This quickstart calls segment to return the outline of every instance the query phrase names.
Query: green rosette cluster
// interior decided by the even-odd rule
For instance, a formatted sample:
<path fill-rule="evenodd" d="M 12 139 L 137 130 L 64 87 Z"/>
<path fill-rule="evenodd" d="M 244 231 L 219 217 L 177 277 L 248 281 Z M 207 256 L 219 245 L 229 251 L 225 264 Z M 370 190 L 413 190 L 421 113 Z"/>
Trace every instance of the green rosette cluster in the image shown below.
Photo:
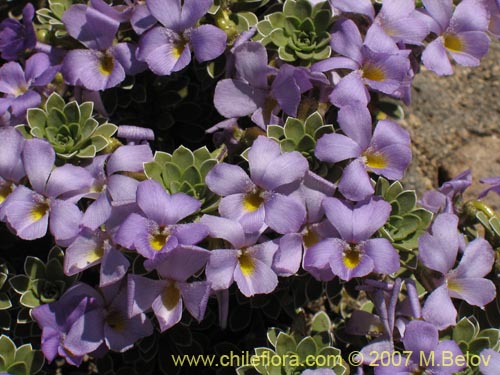
<path fill-rule="evenodd" d="M 12 303 L 10 299 L 9 292 L 10 289 L 8 281 L 10 273 L 9 268 L 6 262 L 2 259 L 0 259 L 0 330 L 9 330 L 11 322 L 10 314 L 9 314 L 8 310 L 12 307 Z"/>
<path fill-rule="evenodd" d="M 37 19 L 40 24 L 39 35 L 43 32 L 48 33 L 41 39 L 45 39 L 54 37 L 58 39 L 66 37 L 68 35 L 64 24 L 62 21 L 62 17 L 65 11 L 74 4 L 83 3 L 83 1 L 77 0 L 47 0 L 47 8 L 42 8 L 37 10 L 36 15 Z"/>
<path fill-rule="evenodd" d="M 301 328 L 304 324 L 304 319 L 297 319 L 295 326 L 288 333 L 277 328 L 268 329 L 267 338 L 273 348 L 262 347 L 254 349 L 256 358 L 253 363 L 237 368 L 237 375 L 273 375 L 277 374 L 298 375 L 307 369 L 330 368 L 338 375 L 349 374 L 348 367 L 341 356 L 341 351 L 333 346 L 332 324 L 326 312 L 319 312 L 312 318 L 310 326 L 305 334 Z"/>
<path fill-rule="evenodd" d="M 14 342 L 7 335 L 2 335 L 0 338 L 0 374 L 23 375 L 29 375 L 38 373 L 41 369 L 44 363 L 44 357 L 41 351 L 37 350 L 33 350 L 31 344 L 26 344 L 17 348 Z"/>
<path fill-rule="evenodd" d="M 399 252 L 402 264 L 409 268 L 416 268 L 417 259 L 416 256 L 416 251 L 418 247 L 418 240 L 421 234 L 427 230 L 432 220 L 432 213 L 425 209 L 418 206 L 416 193 L 412 190 L 405 190 L 399 180 L 391 184 L 385 179 L 381 177 L 377 180 L 376 189 L 376 195 L 382 196 L 385 200 L 391 204 L 392 209 L 388 222 L 378 231 L 381 236 L 388 239 Z"/>
<path fill-rule="evenodd" d="M 331 37 L 329 31 L 331 27 L 333 19 L 330 5 L 325 1 L 313 6 L 308 0 L 286 0 L 283 6 L 283 11 L 266 15 L 264 20 L 260 21 L 257 25 L 258 34 L 255 39 L 271 49 L 277 49 L 280 60 L 297 65 L 308 66 L 315 62 L 330 57 L 331 51 L 329 44 Z"/>
<path fill-rule="evenodd" d="M 171 154 L 164 152 L 156 152 L 153 161 L 145 164 L 144 168 L 146 176 L 162 184 L 165 190 L 172 194 L 180 192 L 190 195 L 202 202 L 202 212 L 208 212 L 217 208 L 218 197 L 210 191 L 205 183 L 205 178 L 208 173 L 218 162 L 215 155 L 210 153 L 206 146 L 192 151 L 182 145 Z"/>
<path fill-rule="evenodd" d="M 24 275 L 16 275 L 9 280 L 10 284 L 16 293 L 21 295 L 19 302 L 23 306 L 29 309 L 58 300 L 63 293 L 76 281 L 77 276 L 69 277 L 65 275 L 63 269 L 64 255 L 63 250 L 56 246 L 49 253 L 47 262 L 45 263 L 37 257 L 27 256 L 24 265 Z M 26 315 L 20 311 L 21 316 Z"/>
<path fill-rule="evenodd" d="M 75 100 L 68 103 L 57 93 L 52 93 L 46 102 L 43 109 L 39 108 L 32 108 L 28 110 L 27 117 L 28 126 L 24 125 L 18 127 L 27 138 L 35 138 L 47 139 L 54 149 L 58 157 L 64 159 L 78 158 L 85 159 L 93 158 L 99 152 L 103 150 L 111 143 L 111 139 L 117 130 L 117 126 L 107 122 L 100 124 L 93 116 L 94 102 L 86 102 L 79 105 Z"/>
<path fill-rule="evenodd" d="M 280 145 L 282 152 L 287 152 L 296 151 L 300 152 L 308 159 L 310 163 L 315 160 L 314 151 L 317 141 L 322 135 L 334 132 L 334 127 L 330 124 L 325 125 L 322 117 L 320 113 L 316 111 L 303 120 L 296 118 L 288 117 L 284 126 L 276 125 L 269 125 L 267 128 L 267 136 L 277 141 Z"/>
<path fill-rule="evenodd" d="M 480 356 L 482 351 L 486 349 L 491 349 L 495 351 L 500 351 L 500 329 L 490 328 L 481 330 L 479 322 L 472 316 L 462 318 L 453 329 L 452 335 L 452 339 L 457 342 L 461 350 L 464 355 L 473 356 Z M 469 366 L 459 374 L 476 375 L 480 374 L 477 364 L 480 357 L 476 357 L 477 360 L 469 361 Z M 486 357 L 487 355 L 483 353 L 484 360 L 488 360 Z M 480 363 L 484 363 L 483 358 Z"/>

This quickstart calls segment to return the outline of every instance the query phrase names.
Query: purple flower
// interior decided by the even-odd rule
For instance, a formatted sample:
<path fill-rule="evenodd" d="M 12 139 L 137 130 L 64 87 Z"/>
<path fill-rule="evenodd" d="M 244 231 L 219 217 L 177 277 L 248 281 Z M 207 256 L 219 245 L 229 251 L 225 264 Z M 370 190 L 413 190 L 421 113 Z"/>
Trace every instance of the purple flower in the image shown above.
<path fill-rule="evenodd" d="M 94 8 L 81 4 L 77 4 L 70 7 L 63 15 L 63 21 L 69 34 L 87 47 L 89 49 L 78 49 L 69 51 L 64 58 L 62 69 L 63 76 L 70 85 L 80 85 L 90 90 L 102 90 L 116 86 L 124 80 L 126 74 L 133 75 L 143 71 L 145 67 L 142 63 L 136 60 L 135 55 L 136 46 L 130 43 L 120 43 L 113 45 L 113 41 L 119 27 L 120 22 L 107 16 Z"/>
<path fill-rule="evenodd" d="M 135 179 L 119 172 L 143 172 L 143 163 L 153 160 L 152 152 L 149 145 L 128 145 L 120 147 L 112 154 L 98 156 L 93 159 L 91 164 L 85 167 L 89 171 L 93 178 L 91 182 L 90 193 L 85 196 L 96 200 L 88 206 L 82 219 L 82 225 L 92 230 L 96 230 L 101 225 L 107 222 L 111 215 L 113 206 L 129 205 L 135 203 L 137 186 L 140 182 Z"/>
<path fill-rule="evenodd" d="M 102 342 L 102 335 L 98 326 L 94 324 L 83 325 L 85 317 L 89 317 L 94 315 L 93 311 L 97 308 L 96 301 L 94 297 L 95 291 L 85 284 L 79 283 L 72 287 L 57 301 L 50 304 L 41 305 L 32 310 L 32 315 L 35 320 L 42 329 L 42 351 L 49 362 L 52 362 L 58 355 L 65 358 L 68 363 L 76 366 L 80 365 L 85 355 L 98 349 Z"/>
<path fill-rule="evenodd" d="M 36 87 L 42 87 L 51 82 L 59 68 L 51 65 L 49 56 L 43 53 L 37 53 L 30 57 L 26 62 L 24 71 L 20 64 L 16 62 L 9 62 L 0 67 L 0 92 L 4 94 L 3 98 L 0 98 L 0 107 L 4 107 L 10 114 L 10 121 L 11 125 L 17 125 L 16 121 L 23 122 L 27 109 L 38 106 L 41 102 L 41 97 L 39 93 L 32 89 Z"/>
<path fill-rule="evenodd" d="M 402 42 L 408 44 L 413 44 L 418 45 L 422 44 L 422 40 L 427 37 L 429 30 L 423 15 L 419 12 L 415 10 L 415 0 L 384 0 L 382 7 L 375 18 L 374 22 L 380 25 L 389 36 L 396 42 Z"/>
<path fill-rule="evenodd" d="M 23 10 L 22 23 L 15 19 L 5 19 L 0 24 L 0 52 L 2 59 L 9 61 L 15 60 L 23 53 L 34 48 L 36 44 L 36 36 L 32 21 L 35 13 L 35 9 L 31 3 L 27 3 Z"/>
<path fill-rule="evenodd" d="M 26 174 L 31 184 L 33 191 L 23 186 L 18 186 L 12 194 L 11 200 L 5 211 L 6 219 L 21 239 L 31 240 L 43 237 L 46 233 L 48 225 L 57 243 L 63 245 L 73 240 L 80 230 L 79 225 L 82 217 L 82 213 L 75 203 L 80 193 L 88 189 L 91 177 L 85 169 L 71 165 L 65 165 L 52 170 L 55 160 L 55 153 L 50 144 L 44 140 L 31 139 L 26 141 L 22 157 Z"/>
<path fill-rule="evenodd" d="M 399 269 L 399 255 L 388 240 L 383 238 L 369 239 L 388 220 L 391 210 L 390 204 L 380 199 L 375 198 L 365 201 L 359 202 L 354 205 L 335 198 L 324 198 L 323 205 L 327 218 L 339 233 L 340 238 L 329 238 L 318 243 L 307 250 L 304 256 L 304 269 L 320 280 L 330 281 L 336 274 L 340 279 L 348 281 L 355 277 L 365 276 L 372 272 L 387 274 L 395 272 Z"/>
<path fill-rule="evenodd" d="M 17 187 L 20 181 L 25 175 L 24 167 L 21 156 L 24 148 L 24 137 L 14 128 L 9 127 L 7 128 L 0 128 L 0 138 L 2 141 L 2 146 L 0 149 L 0 220 L 5 221 L 5 211 L 11 196 L 11 194 Z"/>
<path fill-rule="evenodd" d="M 479 369 L 482 375 L 497 375 L 500 370 L 500 353 L 491 349 L 486 349 L 480 352 L 481 358 L 484 358 L 479 366 Z"/>
<path fill-rule="evenodd" d="M 423 321 L 415 320 L 407 324 L 404 336 L 402 340 L 405 349 L 405 353 L 409 354 L 409 359 L 405 357 L 401 358 L 399 353 L 394 353 L 395 361 L 382 366 L 375 367 L 375 375 L 410 374 L 419 373 L 428 374 L 451 375 L 456 373 L 465 368 L 465 365 L 460 366 L 454 363 L 447 366 L 443 366 L 444 355 L 454 358 L 463 355 L 457 343 L 452 340 L 439 341 L 439 334 L 437 329 L 431 324 Z M 427 365 L 422 359 L 424 358 L 435 358 Z"/>
<path fill-rule="evenodd" d="M 292 194 L 298 196 L 303 201 L 306 208 L 306 218 L 304 224 L 299 233 L 294 233 L 286 234 L 279 239 L 279 248 L 274 257 L 273 262 L 273 269 L 277 272 L 279 276 L 289 276 L 294 275 L 299 271 L 303 256 L 303 252 L 323 239 L 337 235 L 336 231 L 324 217 L 324 211 L 322 205 L 323 199 L 328 196 L 332 196 L 335 191 L 335 185 L 328 181 L 313 173 L 308 171 L 305 176 L 303 181 L 298 190 Z"/>
<path fill-rule="evenodd" d="M 342 130 L 347 135 L 335 134 L 326 134 L 318 140 L 315 151 L 315 155 L 319 160 L 334 163 L 349 159 L 353 159 L 344 170 L 338 186 L 339 190 L 346 198 L 356 201 L 365 199 L 374 193 L 367 170 L 392 180 L 401 179 L 411 159 L 410 138 L 408 132 L 395 123 L 387 120 L 378 121 L 372 136 L 371 131 L 371 115 L 366 107 L 358 106 L 346 106 L 341 108 L 338 114 L 338 122 Z"/>
<path fill-rule="evenodd" d="M 128 312 L 131 317 L 148 310 L 152 308 L 160 324 L 160 331 L 163 332 L 178 323 L 181 319 L 184 306 L 197 321 L 201 321 L 204 316 L 210 292 L 210 285 L 207 281 L 187 282 L 187 279 L 204 267 L 210 254 L 207 250 L 192 246 L 181 246 L 171 251 L 157 269 L 162 280 L 154 280 L 136 275 L 128 275 L 129 301 Z"/>
<path fill-rule="evenodd" d="M 431 190 L 424 192 L 421 201 L 419 202 L 422 207 L 434 213 L 444 212 L 447 213 L 454 213 L 455 211 L 454 202 L 457 196 L 463 193 L 472 183 L 472 175 L 470 170 L 466 170 L 449 181 L 445 182 L 438 190 Z"/>
<path fill-rule="evenodd" d="M 422 54 L 422 60 L 426 68 L 440 75 L 448 75 L 453 74 L 453 69 L 447 54 L 452 57 L 455 62 L 464 66 L 478 66 L 481 59 L 488 51 L 490 41 L 487 33 L 489 22 L 488 12 L 481 0 L 463 0 L 453 10 L 453 0 L 423 0 L 426 12 L 429 16 L 429 25 L 432 32 L 439 36 L 425 48 Z"/>
<path fill-rule="evenodd" d="M 312 70 L 321 72 L 339 69 L 346 69 L 354 71 L 342 78 L 329 97 L 331 103 L 338 107 L 352 104 L 357 101 L 362 105 L 367 105 L 369 98 L 369 94 L 365 86 L 366 84 L 370 89 L 394 96 L 400 97 L 402 87 L 406 84 L 410 70 L 410 63 L 408 57 L 409 51 L 399 49 L 394 41 L 384 31 L 380 25 L 374 24 L 368 29 L 364 41 L 356 24 L 351 19 L 340 19 L 333 26 L 330 44 L 333 50 L 341 55 L 323 60 L 313 65 Z"/>
<path fill-rule="evenodd" d="M 432 234 L 424 232 L 419 239 L 419 258 L 426 267 L 442 274 L 438 279 L 428 280 L 435 283 L 437 287 L 427 298 L 422 311 L 424 319 L 432 323 L 441 330 L 455 324 L 457 312 L 450 298 L 456 298 L 464 300 L 470 305 L 483 307 L 495 298 L 496 290 L 493 282 L 484 278 L 490 272 L 494 262 L 494 253 L 489 243 L 482 238 L 478 238 L 468 244 L 458 265 L 454 270 L 452 268 L 456 260 L 460 243 L 460 238 L 457 231 L 458 219 L 455 215 L 445 213 L 437 216 L 431 228 Z"/>
<path fill-rule="evenodd" d="M 235 281 L 240 291 L 248 298 L 256 294 L 269 294 L 276 288 L 278 281 L 277 274 L 271 269 L 273 257 L 279 245 L 272 241 L 255 244 L 261 232 L 249 234 L 245 233 L 241 224 L 228 219 L 209 215 L 204 215 L 200 221 L 209 228 L 209 235 L 213 238 L 220 238 L 226 240 L 232 247 L 228 249 L 217 249 L 211 250 L 209 259 L 205 271 L 207 279 L 214 291 L 227 290 Z"/>
<path fill-rule="evenodd" d="M 152 269 L 164 260 L 167 254 L 177 247 L 183 245 L 193 245 L 204 239 L 208 233 L 205 226 L 199 223 L 176 224 L 181 220 L 198 211 L 201 206 L 201 202 L 183 193 L 169 195 L 157 181 L 148 180 L 140 183 L 137 189 L 137 203 L 140 209 L 140 214 L 133 213 L 123 222 L 115 236 L 116 242 L 129 249 L 134 249 L 147 259 L 144 264 L 147 268 Z"/>
<path fill-rule="evenodd" d="M 481 179 L 480 182 L 483 183 L 491 185 L 480 193 L 478 197 L 478 198 L 482 198 L 486 196 L 490 191 L 492 191 L 500 195 L 500 176 L 496 177 L 493 177 Z"/>
<path fill-rule="evenodd" d="M 328 84 L 327 78 L 321 74 L 311 72 L 308 68 L 296 67 L 286 64 L 282 65 L 278 71 L 268 65 L 268 58 L 266 50 L 262 44 L 255 42 L 246 42 L 234 49 L 234 62 L 237 74 L 236 79 L 226 79 L 219 81 L 216 87 L 214 97 L 214 104 L 219 113 L 228 118 L 236 118 L 251 115 L 252 121 L 264 129 L 269 123 L 277 123 L 281 120 L 276 116 L 281 110 L 291 116 L 296 116 L 302 93 L 311 90 L 314 83 Z M 272 83 L 267 79 L 273 77 Z"/>
<path fill-rule="evenodd" d="M 212 60 L 221 55 L 226 47 L 227 36 L 224 31 L 212 25 L 203 25 L 194 27 L 199 19 L 205 15 L 212 4 L 214 0 L 186 0 L 182 2 L 178 0 L 147 0 L 146 4 L 150 12 L 162 25 L 155 27 L 147 32 L 141 37 L 137 54 L 138 59 L 146 62 L 151 70 L 158 75 L 169 75 L 173 72 L 179 71 L 188 65 L 191 60 L 191 48 L 193 49 L 196 59 L 200 62 Z"/>
<path fill-rule="evenodd" d="M 295 197 L 286 195 L 279 189 L 288 188 L 293 182 L 299 184 L 308 169 L 308 161 L 298 152 L 281 153 L 280 146 L 274 141 L 260 135 L 255 141 L 248 153 L 248 157 L 251 179 L 241 167 L 224 163 L 216 165 L 207 175 L 206 183 L 210 190 L 223 197 L 219 205 L 219 212 L 221 216 L 238 221 L 248 233 L 257 232 L 267 225 L 279 233 L 291 233 L 299 230 L 304 221 L 306 213 L 303 204 Z"/>
<path fill-rule="evenodd" d="M 66 275 L 72 276 L 96 265 L 100 264 L 100 277 L 99 285 L 101 288 L 117 282 L 123 278 L 126 274 L 130 264 L 126 256 L 121 253 L 113 242 L 108 233 L 99 229 L 92 232 L 85 228 L 66 249 L 64 259 L 64 271 Z"/>

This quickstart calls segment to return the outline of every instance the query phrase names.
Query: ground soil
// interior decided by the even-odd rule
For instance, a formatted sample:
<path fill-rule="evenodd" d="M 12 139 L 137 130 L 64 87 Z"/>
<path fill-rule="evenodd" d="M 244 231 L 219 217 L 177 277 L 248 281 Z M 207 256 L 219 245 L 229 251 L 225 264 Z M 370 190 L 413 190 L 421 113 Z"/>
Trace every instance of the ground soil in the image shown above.
<path fill-rule="evenodd" d="M 456 66 L 454 76 L 440 77 L 429 71 L 422 70 L 414 80 L 411 106 L 405 108 L 405 118 L 403 123 L 410 132 L 413 145 L 413 161 L 404 180 L 405 186 L 416 189 L 419 194 L 429 189 L 469 168 L 473 171 L 473 185 L 468 192 L 468 198 L 475 198 L 484 187 L 478 180 L 487 177 L 500 176 L 500 41 L 493 41 L 490 52 L 482 61 L 480 67 L 468 68 Z M 491 192 L 485 200 L 499 212 L 500 206 L 500 198 Z"/>

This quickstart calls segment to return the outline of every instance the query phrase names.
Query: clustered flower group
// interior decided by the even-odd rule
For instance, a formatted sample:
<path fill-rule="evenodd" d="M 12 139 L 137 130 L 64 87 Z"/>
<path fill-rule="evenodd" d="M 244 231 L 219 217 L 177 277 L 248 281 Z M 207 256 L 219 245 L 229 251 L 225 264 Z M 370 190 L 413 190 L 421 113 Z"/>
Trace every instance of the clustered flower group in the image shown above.
<path fill-rule="evenodd" d="M 496 298 L 496 287 L 489 276 L 495 263 L 495 251 L 485 238 L 468 239 L 461 233 L 455 197 L 471 184 L 466 174 L 425 195 L 419 204 L 434 214 L 432 227 L 418 238 L 417 269 L 404 268 L 399 247 L 381 231 L 391 219 L 393 205 L 374 188 L 376 179 L 400 180 L 411 160 L 410 134 L 400 125 L 377 112 L 377 101 L 384 96 L 410 103 L 411 83 L 421 64 L 439 75 L 453 74 L 453 63 L 476 67 L 488 50 L 491 37 L 500 37 L 500 3 L 494 0 L 424 0 L 416 7 L 414 0 L 384 0 L 381 5 L 370 0 L 285 1 L 283 9 L 240 31 L 235 25 L 223 30 L 220 21 L 239 1 L 188 0 L 90 1 L 69 6 L 60 20 L 67 34 L 64 41 L 40 38 L 32 4 L 25 5 L 21 21 L 11 18 L 0 22 L 0 93 L 0 220 L 22 240 L 36 240 L 50 233 L 57 245 L 65 248 L 64 271 L 69 277 L 98 266 L 99 278 L 95 285 L 78 281 L 55 302 L 32 309 L 32 316 L 42 330 L 42 350 L 49 362 L 60 356 L 78 367 L 86 355 L 102 357 L 108 350 L 122 352 L 153 332 L 152 313 L 162 333 L 180 322 L 185 310 L 197 321 L 203 321 L 210 298 L 218 299 L 222 326 L 227 315 L 230 288 L 248 297 L 275 292 L 281 279 L 305 271 L 321 282 L 358 280 L 360 288 L 373 298 L 377 315 L 370 316 L 383 324 L 383 333 L 363 350 L 375 347 L 395 351 L 395 340 L 400 340 L 406 350 L 462 352 L 453 340 L 440 341 L 439 332 L 456 325 L 459 316 L 453 299 L 483 308 Z M 82 104 L 67 105 L 62 112 L 46 100 L 55 91 L 78 100 L 92 97 L 100 116 L 107 117 L 99 94 L 149 72 L 157 76 L 171 76 L 193 64 L 191 52 L 197 63 L 225 62 L 213 94 L 213 105 L 224 119 L 209 131 L 215 132 L 217 164 L 207 171 L 203 182 L 218 199 L 215 209 L 206 209 L 205 202 L 178 189 L 174 192 L 145 172 L 144 165 L 166 155 L 152 150 L 153 131 L 132 126 L 119 126 L 117 138 L 100 135 L 104 142 L 95 157 L 61 157 L 54 145 L 65 144 L 77 135 L 91 137 L 79 127 L 85 109 Z M 313 112 L 335 123 L 332 130 L 294 148 L 269 136 L 270 125 L 283 127 L 292 118 L 303 120 Z M 332 23 L 327 35 L 327 57 L 310 58 L 307 22 Z M 40 113 L 27 111 L 47 103 L 45 123 L 58 127 L 27 133 L 21 125 L 36 120 Z M 263 29 L 279 19 L 294 40 L 282 48 L 284 33 Z M 397 371 L 424 373 L 414 357 Z M 463 368 L 428 368 L 433 373 L 450 374 Z M 353 313 L 349 329 L 367 317 Z M 416 289 L 416 279 L 428 290 L 424 298 Z M 489 179 L 490 190 L 498 192 L 498 179 Z M 394 373 L 395 369 L 377 367 L 375 373 Z M 139 261 L 145 272 L 136 272 L 131 263 Z M 292 44 L 294 59 L 283 59 Z M 316 15 L 301 21 L 300 12 Z M 258 136 L 244 138 L 252 127 Z M 495 373 L 494 366 L 483 373 Z"/>

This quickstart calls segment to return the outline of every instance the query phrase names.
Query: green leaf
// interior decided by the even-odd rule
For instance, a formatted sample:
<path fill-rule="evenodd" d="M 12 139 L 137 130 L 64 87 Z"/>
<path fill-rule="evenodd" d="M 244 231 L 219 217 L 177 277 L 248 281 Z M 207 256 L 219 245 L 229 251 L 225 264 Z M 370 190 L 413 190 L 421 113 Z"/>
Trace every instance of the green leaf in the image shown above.
<path fill-rule="evenodd" d="M 282 152 L 291 152 L 296 150 L 296 145 L 293 140 L 289 139 L 286 139 L 282 141 L 281 140 L 280 145 Z"/>
<path fill-rule="evenodd" d="M 144 163 L 144 171 L 147 177 L 160 183 L 163 183 L 161 173 L 162 175 L 162 167 L 157 162 L 154 161 L 150 162 Z"/>
<path fill-rule="evenodd" d="M 276 350 L 277 354 L 282 356 L 283 355 L 289 352 L 295 352 L 297 347 L 297 345 L 293 337 L 283 332 L 280 332 L 277 338 L 276 343 Z"/>
<path fill-rule="evenodd" d="M 280 332 L 284 332 L 280 329 L 275 327 L 271 327 L 273 328 L 268 329 L 267 334 L 267 338 L 270 344 L 274 347 L 276 346 L 276 344 L 277 338 Z"/>
<path fill-rule="evenodd" d="M 265 356 L 268 356 L 268 358 L 272 358 L 276 353 L 270 349 L 265 347 L 256 347 L 258 348 L 254 348 L 255 354 L 257 356 L 261 358 L 265 358 Z M 255 367 L 256 371 L 260 374 L 267 374 L 267 369 L 266 371 L 265 363 L 260 363 L 256 366 Z M 264 353 L 269 353 L 268 355 Z"/>
<path fill-rule="evenodd" d="M 284 128 L 284 133 L 286 137 L 286 138 L 294 140 L 295 143 L 298 143 L 304 135 L 305 131 L 303 122 L 297 119 L 292 117 L 288 117 L 285 123 Z"/>
<path fill-rule="evenodd" d="M 199 171 L 202 177 L 202 181 L 204 185 L 205 182 L 205 178 L 210 170 L 215 167 L 216 164 L 217 166 L 217 161 L 213 159 L 209 159 L 209 160 L 204 161 L 199 168 Z"/>
<path fill-rule="evenodd" d="M 457 324 L 453 330 L 452 337 L 454 341 L 458 342 L 462 341 L 468 343 L 476 336 L 477 332 L 477 328 L 475 323 L 470 320 L 466 317 L 463 317 Z"/>
<path fill-rule="evenodd" d="M 316 144 L 313 138 L 308 135 L 305 135 L 299 142 L 297 145 L 296 149 L 301 152 L 313 152 Z"/>
<path fill-rule="evenodd" d="M 80 116 L 81 118 L 80 108 L 77 102 L 76 101 L 72 101 L 64 106 L 63 112 L 68 122 L 80 123 Z"/>
<path fill-rule="evenodd" d="M 29 308 L 33 308 L 39 306 L 41 301 L 37 298 L 32 290 L 28 290 L 22 295 L 19 302 L 24 306 Z"/>
<path fill-rule="evenodd" d="M 27 121 L 30 128 L 37 128 L 44 129 L 46 126 L 47 121 L 47 117 L 44 111 L 38 108 L 29 108 L 27 114 Z"/>
<path fill-rule="evenodd" d="M 312 4 L 305 0 L 287 0 L 284 5 L 283 9 L 283 13 L 287 16 L 295 16 L 300 19 L 304 19 L 312 14 Z"/>
<path fill-rule="evenodd" d="M 270 34 L 269 36 L 274 44 L 279 47 L 284 46 L 286 46 L 288 42 L 288 38 L 285 34 L 283 29 L 274 29 Z"/>
<path fill-rule="evenodd" d="M 488 329 L 482 330 L 478 335 L 477 337 L 483 337 L 488 339 L 490 343 L 489 348 L 493 348 L 498 344 L 500 343 L 500 330 L 498 329 L 490 328 Z"/>
<path fill-rule="evenodd" d="M 7 372 L 12 375 L 29 375 L 27 367 L 25 363 L 21 362 L 17 362 L 12 364 L 7 368 Z"/>
<path fill-rule="evenodd" d="M 83 125 L 80 126 L 81 136 L 83 140 L 87 139 L 94 134 L 98 128 L 99 124 L 98 121 L 93 118 L 90 118 L 85 121 Z"/>
<path fill-rule="evenodd" d="M 170 162 L 168 162 L 164 164 L 162 174 L 163 180 L 165 184 L 165 186 L 169 186 L 170 183 L 174 181 L 178 181 L 181 177 L 182 173 L 178 166 Z"/>
<path fill-rule="evenodd" d="M 182 180 L 187 181 L 190 185 L 194 185 L 203 181 L 201 175 L 195 166 L 190 166 L 192 167 L 187 168 L 182 175 Z"/>
<path fill-rule="evenodd" d="M 286 47 L 279 47 L 278 52 L 279 58 L 282 60 L 286 62 L 294 62 L 296 59 L 294 55 L 290 53 L 286 50 Z"/>
<path fill-rule="evenodd" d="M 96 152 L 100 152 L 101 151 L 108 146 L 109 142 L 108 138 L 106 138 L 100 135 L 93 135 L 91 138 L 91 142 L 92 146 L 94 146 L 96 150 Z"/>
<path fill-rule="evenodd" d="M 12 308 L 12 304 L 9 297 L 6 293 L 0 292 L 0 310 L 5 310 L 10 308 L 11 306 Z"/>
<path fill-rule="evenodd" d="M 193 152 L 194 158 L 195 156 L 196 165 L 200 165 L 203 162 L 207 160 L 212 158 L 210 153 L 206 146 L 205 146 L 198 149 Z"/>
<path fill-rule="evenodd" d="M 37 279 L 44 278 L 45 276 L 45 264 L 38 258 L 31 256 L 27 256 L 25 260 L 24 267 L 25 274 L 32 280 Z"/>
<path fill-rule="evenodd" d="M 321 115 L 318 111 L 315 111 L 315 112 L 308 116 L 308 117 L 305 121 L 305 130 L 307 134 L 314 137 L 315 133 L 320 127 L 324 125 L 323 119 Z"/>
<path fill-rule="evenodd" d="M 326 9 L 322 9 L 314 14 L 314 22 L 315 28 L 317 33 L 320 34 L 321 32 L 328 31 L 330 25 L 332 20 L 332 12 Z"/>
<path fill-rule="evenodd" d="M 110 123 L 105 123 L 101 125 L 95 130 L 94 135 L 100 135 L 106 138 L 110 138 L 111 137 L 115 134 L 118 129 L 119 128 L 115 125 Z"/>
<path fill-rule="evenodd" d="M 192 152 L 184 146 L 181 146 L 175 150 L 172 155 L 172 163 L 176 165 L 182 170 L 186 169 L 194 164 L 194 156 Z"/>
<path fill-rule="evenodd" d="M 172 158 L 171 155 L 165 152 L 160 151 L 156 151 L 155 155 L 154 156 L 154 161 L 155 161 L 161 165 L 163 165 L 168 162 L 171 162 Z"/>
<path fill-rule="evenodd" d="M 315 140 L 317 140 L 323 136 L 325 134 L 329 134 L 334 132 L 334 129 L 332 125 L 323 125 L 317 129 L 314 135 Z"/>
<path fill-rule="evenodd" d="M 48 113 L 47 120 L 47 126 L 58 128 L 67 123 L 67 120 L 64 114 L 61 109 L 56 108 L 52 108 Z"/>
<path fill-rule="evenodd" d="M 91 117 L 92 117 L 93 110 L 94 104 L 93 102 L 85 102 L 79 105 L 81 106 L 79 108 L 80 112 L 80 119 L 85 121 L 87 119 Z"/>
<path fill-rule="evenodd" d="M 404 191 L 397 196 L 396 199 L 399 205 L 400 210 L 399 213 L 404 213 L 412 211 L 415 207 L 416 206 L 417 198 L 415 191 Z"/>
<path fill-rule="evenodd" d="M 396 199 L 396 198 L 399 194 L 403 192 L 403 188 L 402 184 L 398 181 L 396 181 L 388 188 L 386 193 L 384 196 L 385 200 L 390 202 Z"/>
<path fill-rule="evenodd" d="M 273 28 L 273 27 L 270 21 L 266 20 L 262 20 L 264 21 L 260 21 L 257 25 L 257 28 L 258 32 L 264 36 L 266 36 L 270 34 L 272 32 Z"/>
<path fill-rule="evenodd" d="M 500 219 L 496 216 L 494 217 L 492 217 L 489 221 L 489 223 L 491 227 L 498 237 L 499 235 L 500 237 Z"/>
<path fill-rule="evenodd" d="M 478 338 L 474 340 L 470 343 L 468 347 L 470 353 L 475 354 L 479 355 L 482 350 L 487 349 L 490 347 L 490 343 L 488 338 Z"/>
<path fill-rule="evenodd" d="M 4 335 L 3 335 L 1 336 L 0 337 L 0 355 L 4 358 L 5 362 L 5 364 L 9 364 L 15 360 L 15 357 L 16 347 L 13 341 L 8 336 Z"/>
<path fill-rule="evenodd" d="M 311 327 L 311 331 L 312 333 L 321 332 L 329 332 L 331 328 L 331 323 L 330 319 L 326 313 L 322 311 L 316 314 L 312 319 Z"/>
<path fill-rule="evenodd" d="M 266 18 L 271 24 L 273 29 L 276 28 L 283 28 L 285 21 L 285 15 L 281 12 L 276 12 L 266 16 Z"/>
<path fill-rule="evenodd" d="M 88 146 L 82 149 L 76 153 L 77 156 L 81 158 L 92 158 L 95 156 L 97 151 L 95 146 L 91 144 L 91 145 Z M 72 157 L 68 155 L 67 155 L 68 158 Z"/>
<path fill-rule="evenodd" d="M 49 97 L 45 105 L 46 109 L 47 112 L 51 112 L 52 109 L 58 109 L 62 110 L 63 109 L 65 105 L 65 101 L 64 100 L 58 93 L 54 92 Z"/>
<path fill-rule="evenodd" d="M 316 355 L 317 349 L 317 348 L 316 344 L 312 337 L 306 337 L 300 341 L 297 346 L 297 353 L 299 356 L 301 361 L 305 361 L 308 356 L 312 356 Z"/>
<path fill-rule="evenodd" d="M 273 138 L 277 140 L 278 140 L 284 136 L 284 130 L 282 126 L 276 125 L 269 125 L 267 128 L 267 135 L 269 138 Z"/>
<path fill-rule="evenodd" d="M 20 294 L 24 293 L 28 288 L 30 283 L 30 279 L 27 276 L 23 275 L 16 275 L 9 279 L 9 283 L 14 290 L 15 291 Z"/>

